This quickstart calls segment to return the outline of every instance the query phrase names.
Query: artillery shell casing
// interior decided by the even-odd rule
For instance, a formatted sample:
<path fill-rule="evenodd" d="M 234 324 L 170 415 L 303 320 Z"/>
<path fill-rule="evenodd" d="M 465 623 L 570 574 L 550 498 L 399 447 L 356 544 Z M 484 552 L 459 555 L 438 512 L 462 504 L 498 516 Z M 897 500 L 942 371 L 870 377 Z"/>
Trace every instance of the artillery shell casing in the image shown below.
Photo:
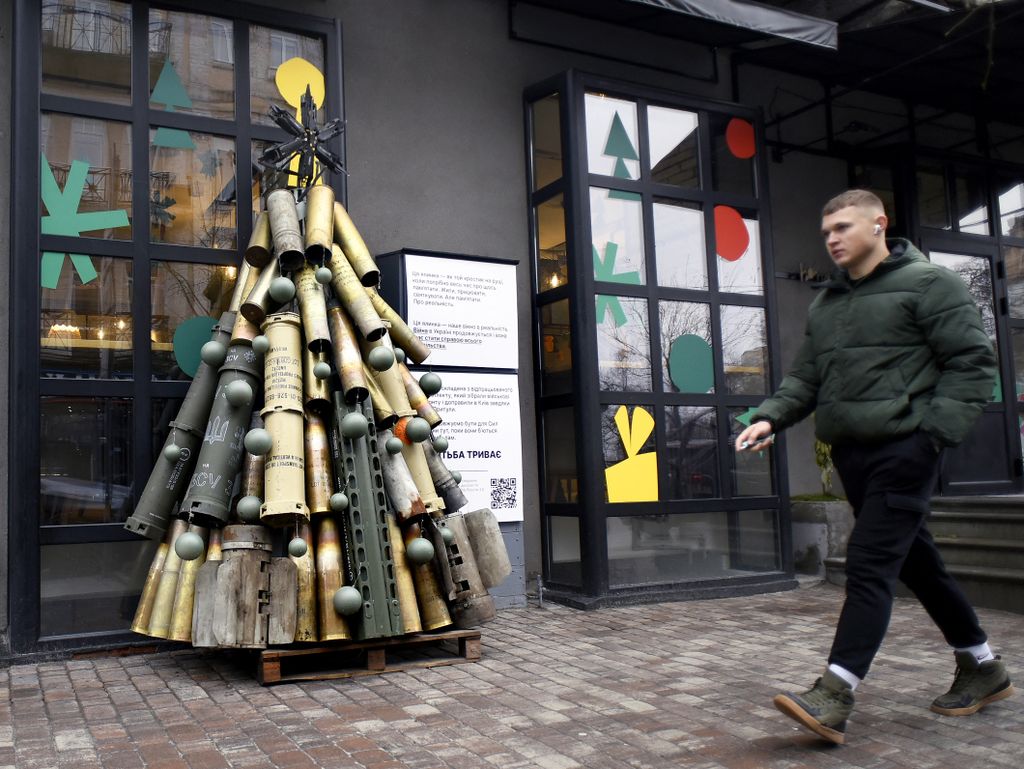
<path fill-rule="evenodd" d="M 351 320 L 339 305 L 334 305 L 328 309 L 328 321 L 333 344 L 335 365 L 340 375 L 343 393 L 347 402 L 352 403 L 361 402 L 368 396 L 369 392 L 359 345 Z"/>
<path fill-rule="evenodd" d="M 440 590 L 435 573 L 430 563 L 413 566 L 412 572 L 423 629 L 427 631 L 435 630 L 452 624 L 452 619 Z M 418 538 L 421 534 L 421 527 L 417 524 L 412 524 L 404 530 L 404 542 L 407 546 L 412 539 Z"/>
<path fill-rule="evenodd" d="M 334 228 L 334 238 L 340 245 L 346 257 L 363 286 L 376 286 L 379 281 L 379 270 L 366 245 L 344 206 L 339 202 L 335 202 L 333 222 Z"/>
<path fill-rule="evenodd" d="M 301 315 L 302 331 L 307 348 L 316 353 L 325 353 L 331 350 L 331 338 L 323 286 L 316 280 L 314 268 L 307 263 L 296 273 L 296 294 Z"/>
<path fill-rule="evenodd" d="M 480 575 L 463 514 L 453 514 L 445 517 L 445 523 L 455 536 L 453 541 L 446 550 L 454 584 L 459 588 L 452 603 L 451 613 L 456 626 L 462 628 L 473 627 L 493 619 L 497 615 L 493 599 L 486 590 Z"/>
<path fill-rule="evenodd" d="M 405 386 L 410 404 L 419 416 L 425 419 L 432 429 L 436 427 L 442 423 L 442 419 L 433 408 L 418 382 L 404 363 L 395 361 Z"/>
<path fill-rule="evenodd" d="M 305 262 L 304 245 L 299 226 L 298 212 L 292 191 L 285 189 L 278 189 L 269 193 L 266 198 L 273 244 L 282 272 L 291 272 L 300 268 Z"/>
<path fill-rule="evenodd" d="M 302 378 L 302 347 L 299 315 L 287 312 L 269 316 L 262 325 L 262 329 L 269 342 L 269 348 L 264 357 L 264 397 L 265 409 L 270 410 L 281 408 L 295 411 L 301 414 L 304 408 L 304 390 Z"/>
<path fill-rule="evenodd" d="M 171 614 L 168 636 L 169 640 L 184 641 L 190 641 L 192 636 L 193 605 L 194 601 L 196 579 L 199 569 L 206 560 L 205 549 L 203 554 L 191 561 L 184 561 L 181 566 Z M 188 526 L 188 530 L 199 534 L 205 541 L 208 537 L 208 531 L 204 527 L 194 526 Z"/>
<path fill-rule="evenodd" d="M 131 627 L 132 631 L 141 634 L 147 634 L 154 603 L 164 564 L 172 542 L 177 533 L 176 527 L 172 526 L 160 543 L 151 563 Z M 181 521 L 182 526 L 186 525 Z"/>
<path fill-rule="evenodd" d="M 181 560 L 174 548 L 174 541 L 187 530 L 186 521 L 176 520 L 172 525 L 173 535 L 163 565 L 146 634 L 163 639 L 168 637 L 170 620 L 181 567 Z"/>
<path fill-rule="evenodd" d="M 444 503 L 437 493 L 432 480 L 422 445 L 410 441 L 406 435 L 405 428 L 410 418 L 405 417 L 399 419 L 394 428 L 394 435 L 402 440 L 402 454 L 428 512 L 432 514 L 440 513 L 445 507 Z"/>
<path fill-rule="evenodd" d="M 484 587 L 488 589 L 498 586 L 513 572 L 507 549 L 496 517 L 490 509 L 484 508 L 462 514 L 472 548 L 476 557 L 477 567 Z"/>
<path fill-rule="evenodd" d="M 378 432 L 379 455 L 386 491 L 397 516 L 403 523 L 425 513 L 426 509 L 402 453 L 390 454 L 384 447 L 387 440 L 394 436 L 390 429 Z"/>
<path fill-rule="evenodd" d="M 302 522 L 296 528 L 295 535 L 303 540 L 307 546 L 305 554 L 300 557 L 288 556 L 296 566 L 297 576 L 296 625 L 294 640 L 300 642 L 314 642 L 318 640 L 317 623 L 316 574 L 312 528 L 309 522 Z"/>
<path fill-rule="evenodd" d="M 333 475 L 331 465 L 330 449 L 325 422 L 322 416 L 308 408 L 305 413 L 305 474 L 307 503 L 311 516 L 330 512 L 329 500 L 333 492 Z"/>
<path fill-rule="evenodd" d="M 327 185 L 321 184 L 309 188 L 305 201 L 305 237 L 304 241 L 306 261 L 320 267 L 332 256 L 332 246 L 334 238 L 334 219 L 335 197 L 333 189 Z"/>
<path fill-rule="evenodd" d="M 404 633 L 416 633 L 422 631 L 422 624 L 417 605 L 416 591 L 410 564 L 406 560 L 404 540 L 394 514 L 387 512 L 386 514 L 391 551 L 395 569 L 395 580 Z"/>
<path fill-rule="evenodd" d="M 373 377 L 377 382 L 391 407 L 395 410 L 399 417 L 415 416 L 416 413 L 411 406 L 407 391 L 397 366 L 394 364 L 384 371 L 371 371 Z M 362 345 L 362 349 L 367 355 L 374 347 L 381 346 L 393 350 L 390 335 L 385 335 L 374 342 L 367 342 Z"/>
<path fill-rule="evenodd" d="M 265 456 L 244 451 L 239 486 L 233 501 L 231 523 L 239 523 L 237 512 L 237 504 L 239 499 L 248 496 L 254 496 L 262 500 L 264 492 L 264 478 Z M 258 412 L 254 411 L 251 416 L 248 431 L 264 427 L 262 418 Z M 220 531 L 213 528 L 211 532 Z M 218 533 L 218 547 L 220 546 Z M 212 560 L 208 555 L 208 560 Z"/>
<path fill-rule="evenodd" d="M 341 543 L 337 523 L 332 515 L 324 515 L 316 519 L 316 550 L 315 554 L 319 627 L 319 641 L 347 640 L 352 637 L 344 617 L 335 611 L 333 601 L 334 594 L 343 584 L 341 554 Z"/>
<path fill-rule="evenodd" d="M 344 256 L 337 244 L 333 244 L 333 254 L 330 264 L 332 275 L 331 285 L 337 298 L 351 317 L 363 339 L 373 341 L 384 335 L 386 327 L 371 302 L 366 289 L 359 281 L 349 262 Z"/>
<path fill-rule="evenodd" d="M 242 301 L 251 295 L 262 272 L 261 268 L 249 267 L 246 262 L 245 273 L 246 277 L 241 292 L 242 299 L 239 304 L 239 311 L 236 316 L 231 338 L 232 343 L 251 343 L 252 339 L 259 334 L 259 328 L 245 317 L 240 310 Z"/>
<path fill-rule="evenodd" d="M 273 303 L 269 293 L 270 286 L 274 279 L 280 276 L 280 261 L 275 257 L 270 260 L 261 271 L 256 282 L 241 306 L 239 310 L 246 320 L 258 327 L 263 323 Z"/>
<path fill-rule="evenodd" d="M 238 314 L 241 303 L 247 295 L 246 284 L 250 277 L 251 267 L 244 259 L 236 272 L 235 283 L 227 311 Z"/>
<path fill-rule="evenodd" d="M 417 364 L 422 364 L 430 354 L 431 350 L 420 340 L 404 320 L 375 289 L 367 287 L 365 291 L 380 318 L 390 323 L 390 334 L 395 345 L 403 349 L 410 360 Z"/>
<path fill-rule="evenodd" d="M 369 367 L 363 362 L 363 370 L 374 412 L 374 421 L 377 426 L 383 428 L 391 428 L 398 420 L 398 414 L 391 405 Z"/>
<path fill-rule="evenodd" d="M 304 403 L 306 407 L 327 407 L 330 403 L 330 378 L 320 379 L 315 374 L 315 366 L 321 362 L 329 363 L 329 355 L 323 353 L 317 354 L 305 348 L 303 352 L 303 367 Z"/>
<path fill-rule="evenodd" d="M 222 544 L 222 529 L 213 528 L 209 530 L 209 539 L 206 554 L 206 561 L 223 561 Z"/>
<path fill-rule="evenodd" d="M 265 494 L 260 513 L 261 523 L 272 526 L 285 526 L 297 523 L 298 518 L 308 519 L 310 513 L 305 501 L 305 451 L 303 443 L 303 411 L 265 408 L 262 413 L 266 428 L 272 439 L 272 447 L 266 459 L 265 470 Z"/>
<path fill-rule="evenodd" d="M 424 441 L 421 445 L 432 481 L 435 488 L 445 502 L 445 507 L 449 514 L 459 510 L 468 504 L 468 500 L 442 459 L 433 447 L 430 441 Z"/>
<path fill-rule="evenodd" d="M 272 259 L 272 245 L 269 213 L 261 210 L 255 222 L 250 240 L 245 252 L 245 262 L 257 268 L 263 268 Z"/>

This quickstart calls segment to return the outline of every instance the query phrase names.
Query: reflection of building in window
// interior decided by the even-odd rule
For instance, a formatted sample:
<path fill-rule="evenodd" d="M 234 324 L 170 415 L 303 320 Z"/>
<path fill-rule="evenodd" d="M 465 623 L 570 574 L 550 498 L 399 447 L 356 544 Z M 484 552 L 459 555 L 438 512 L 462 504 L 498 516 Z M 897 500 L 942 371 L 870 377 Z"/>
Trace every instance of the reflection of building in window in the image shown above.
<path fill-rule="evenodd" d="M 212 51 L 214 61 L 222 63 L 233 64 L 233 46 L 230 26 L 220 21 L 210 20 L 210 35 L 212 42 Z"/>
<path fill-rule="evenodd" d="M 128 6 L 121 3 L 112 3 L 105 0 L 77 0 L 77 2 L 47 3 L 42 6 L 43 46 L 89 52 L 97 52 L 126 55 L 131 52 L 131 33 L 130 16 L 127 11 Z"/>
<path fill-rule="evenodd" d="M 270 66 L 275 69 L 289 59 L 299 56 L 299 41 L 297 37 L 286 33 L 272 31 L 270 35 L 271 51 Z"/>

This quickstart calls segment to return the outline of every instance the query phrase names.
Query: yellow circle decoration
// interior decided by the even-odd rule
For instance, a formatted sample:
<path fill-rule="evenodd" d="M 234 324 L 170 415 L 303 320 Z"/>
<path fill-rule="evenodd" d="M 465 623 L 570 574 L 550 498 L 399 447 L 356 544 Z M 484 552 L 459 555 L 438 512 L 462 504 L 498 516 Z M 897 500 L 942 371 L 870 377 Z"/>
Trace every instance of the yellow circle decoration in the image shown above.
<path fill-rule="evenodd" d="M 310 62 L 300 57 L 294 57 L 284 62 L 278 67 L 275 77 L 275 84 L 287 103 L 296 109 L 300 109 L 302 96 L 305 92 L 308 85 L 314 101 L 318 108 L 322 106 L 325 96 L 325 82 L 324 75 Z"/>

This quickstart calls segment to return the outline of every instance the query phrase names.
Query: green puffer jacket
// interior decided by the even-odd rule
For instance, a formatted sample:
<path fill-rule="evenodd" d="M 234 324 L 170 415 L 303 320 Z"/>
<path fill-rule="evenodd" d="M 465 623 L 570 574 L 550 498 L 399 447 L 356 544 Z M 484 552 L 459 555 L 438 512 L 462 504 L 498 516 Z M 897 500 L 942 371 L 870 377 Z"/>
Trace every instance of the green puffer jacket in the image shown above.
<path fill-rule="evenodd" d="M 861 281 L 850 281 L 846 274 L 828 283 L 809 309 L 805 337 L 792 368 L 775 394 L 760 405 L 752 421 L 769 418 L 777 431 L 794 424 L 814 411 L 817 437 L 827 443 L 876 442 L 922 430 L 941 445 L 958 445 L 965 437 L 992 394 L 997 362 L 978 309 L 961 278 L 952 271 L 931 263 L 906 240 L 890 241 L 891 254 Z"/>

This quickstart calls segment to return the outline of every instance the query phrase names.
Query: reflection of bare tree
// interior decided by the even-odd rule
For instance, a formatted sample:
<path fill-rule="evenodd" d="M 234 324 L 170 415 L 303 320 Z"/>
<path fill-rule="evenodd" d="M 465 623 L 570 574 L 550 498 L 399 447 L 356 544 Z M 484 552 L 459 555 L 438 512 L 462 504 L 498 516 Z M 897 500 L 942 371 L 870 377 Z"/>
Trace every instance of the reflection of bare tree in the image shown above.
<path fill-rule="evenodd" d="M 958 275 L 967 287 L 972 298 L 979 307 L 985 332 L 994 342 L 996 338 L 996 329 L 991 271 L 988 258 L 980 257 L 932 253 L 931 261 L 949 269 Z"/>

